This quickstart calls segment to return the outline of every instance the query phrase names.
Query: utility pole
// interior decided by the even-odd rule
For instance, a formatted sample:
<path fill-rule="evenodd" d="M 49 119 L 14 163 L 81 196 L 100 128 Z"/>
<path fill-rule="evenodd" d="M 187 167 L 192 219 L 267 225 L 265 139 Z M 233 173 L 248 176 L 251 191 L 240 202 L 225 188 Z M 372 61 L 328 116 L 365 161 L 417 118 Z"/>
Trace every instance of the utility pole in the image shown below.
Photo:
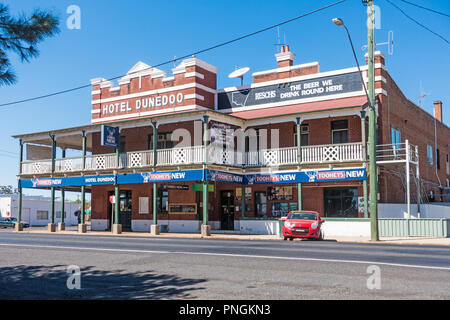
<path fill-rule="evenodd" d="M 369 108 L 369 147 L 370 191 L 370 207 L 371 229 L 371 241 L 379 241 L 378 225 L 377 202 L 377 192 L 378 190 L 376 158 L 376 111 L 375 109 L 377 105 L 375 102 L 374 81 L 374 15 L 373 4 L 374 0 L 367 0 L 367 16 L 368 38 L 368 89 L 371 108 Z"/>

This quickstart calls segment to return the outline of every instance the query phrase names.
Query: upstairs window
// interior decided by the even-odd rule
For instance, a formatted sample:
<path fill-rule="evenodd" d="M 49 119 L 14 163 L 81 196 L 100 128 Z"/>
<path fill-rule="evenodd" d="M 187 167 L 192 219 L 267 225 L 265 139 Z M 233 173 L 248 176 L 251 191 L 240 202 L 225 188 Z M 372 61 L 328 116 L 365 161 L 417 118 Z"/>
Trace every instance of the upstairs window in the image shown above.
<path fill-rule="evenodd" d="M 308 146 L 309 144 L 309 125 L 305 124 L 300 126 L 300 130 L 301 138 L 300 143 L 301 141 L 301 146 Z M 297 128 L 298 127 L 294 126 L 294 146 L 297 146 Z"/>
<path fill-rule="evenodd" d="M 432 146 L 428 145 L 426 146 L 427 154 L 427 163 L 432 165 L 433 163 L 433 150 Z"/>
<path fill-rule="evenodd" d="M 169 149 L 173 148 L 172 134 L 167 132 L 165 133 L 158 133 L 157 150 L 163 149 Z M 153 150 L 153 134 L 149 134 L 148 137 L 148 142 L 149 150 Z"/>
<path fill-rule="evenodd" d="M 440 170 L 440 151 L 437 147 L 436 152 L 436 165 L 438 170 Z"/>
<path fill-rule="evenodd" d="M 394 127 L 391 127 L 391 142 L 393 146 L 393 148 L 398 149 L 402 148 L 401 147 L 401 133 L 399 129 Z"/>
<path fill-rule="evenodd" d="M 346 120 L 339 120 L 337 121 L 332 121 L 331 123 L 332 137 L 332 144 L 348 143 L 348 121 Z"/>

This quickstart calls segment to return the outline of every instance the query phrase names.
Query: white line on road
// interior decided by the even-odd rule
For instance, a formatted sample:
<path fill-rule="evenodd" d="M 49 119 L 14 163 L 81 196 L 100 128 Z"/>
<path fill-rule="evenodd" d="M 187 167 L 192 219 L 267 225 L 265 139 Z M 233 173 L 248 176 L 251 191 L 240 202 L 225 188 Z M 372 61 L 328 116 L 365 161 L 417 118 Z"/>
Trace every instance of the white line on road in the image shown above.
<path fill-rule="evenodd" d="M 408 268 L 417 268 L 428 269 L 445 270 L 450 271 L 450 267 L 443 267 L 419 265 L 400 264 L 384 262 L 374 261 L 347 260 L 316 258 L 289 257 L 275 256 L 252 255 L 240 254 L 215 253 L 197 252 L 168 251 L 128 249 L 97 248 L 65 246 L 32 245 L 26 244 L 9 244 L 1 243 L 0 246 L 11 247 L 11 246 L 22 247 L 43 248 L 66 249 L 97 251 L 115 252 L 134 253 L 164 254 L 173 254 L 196 255 L 224 256 L 229 257 L 251 258 L 264 259 L 292 260 L 301 261 L 331 262 L 360 264 L 383 265 Z"/>

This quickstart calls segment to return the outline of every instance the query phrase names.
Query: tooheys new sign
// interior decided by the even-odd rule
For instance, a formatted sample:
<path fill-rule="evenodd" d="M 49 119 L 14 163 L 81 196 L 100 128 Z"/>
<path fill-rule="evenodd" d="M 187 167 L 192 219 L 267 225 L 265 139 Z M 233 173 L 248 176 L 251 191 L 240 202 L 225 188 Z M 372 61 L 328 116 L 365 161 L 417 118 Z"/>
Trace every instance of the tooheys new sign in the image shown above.
<path fill-rule="evenodd" d="M 256 184 L 279 183 L 298 183 L 317 182 L 340 181 L 366 180 L 366 171 L 363 167 L 358 169 L 327 170 L 325 171 L 313 171 L 291 172 L 276 173 L 270 174 L 250 174 L 245 176 L 245 184 Z"/>
<path fill-rule="evenodd" d="M 255 106 L 270 103 L 276 103 L 286 101 L 301 100 L 301 99 L 331 95 L 343 93 L 356 92 L 363 90 L 360 77 L 357 71 L 349 73 L 304 80 L 288 82 L 265 86 L 248 88 L 239 90 L 222 92 L 218 92 L 218 109 L 222 110 L 226 109 L 251 106 Z"/>

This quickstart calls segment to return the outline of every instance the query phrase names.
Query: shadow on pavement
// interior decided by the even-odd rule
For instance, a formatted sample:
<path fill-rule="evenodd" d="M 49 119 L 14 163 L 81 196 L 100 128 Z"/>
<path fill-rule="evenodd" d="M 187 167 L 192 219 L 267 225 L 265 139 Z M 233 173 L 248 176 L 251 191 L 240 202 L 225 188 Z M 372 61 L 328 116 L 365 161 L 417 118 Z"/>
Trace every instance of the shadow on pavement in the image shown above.
<path fill-rule="evenodd" d="M 21 265 L 17 266 L 0 268 L 0 291 L 3 299 L 123 299 L 192 299 L 196 297 L 190 294 L 203 288 L 198 285 L 208 280 L 204 279 L 192 279 L 166 274 L 160 274 L 149 271 L 132 273 L 125 270 L 119 270 L 109 271 L 99 270 L 94 267 L 81 267 L 81 275 L 80 279 L 81 289 L 68 289 L 67 284 L 69 278 L 72 273 L 67 273 L 67 265 L 39 266 L 28 266 Z"/>

